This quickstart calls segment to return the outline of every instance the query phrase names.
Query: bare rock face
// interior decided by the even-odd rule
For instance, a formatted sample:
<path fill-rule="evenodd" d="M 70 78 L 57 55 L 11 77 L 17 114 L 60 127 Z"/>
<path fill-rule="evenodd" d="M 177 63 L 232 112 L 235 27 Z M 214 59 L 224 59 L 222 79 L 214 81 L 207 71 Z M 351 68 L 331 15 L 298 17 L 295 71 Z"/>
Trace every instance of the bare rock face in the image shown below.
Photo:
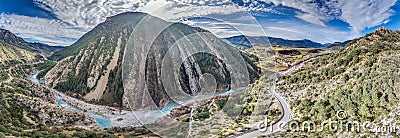
<path fill-rule="evenodd" d="M 109 18 L 84 36 L 77 42 L 71 46 L 53 55 L 50 59 L 60 61 L 45 77 L 46 84 L 63 92 L 69 92 L 87 100 L 98 104 L 128 108 L 136 110 L 158 108 L 163 107 L 170 102 L 185 96 L 247 86 L 252 81 L 258 77 L 259 69 L 253 64 L 248 56 L 219 39 L 209 32 L 200 28 L 195 28 L 184 24 L 167 22 L 161 19 L 142 13 L 125 13 Z M 207 77 L 206 83 L 215 87 L 202 89 L 201 80 Z"/>
<path fill-rule="evenodd" d="M 44 76 L 43 79 L 46 84 L 50 86 L 53 86 L 53 84 L 56 84 L 64 82 L 67 77 L 67 73 L 72 70 L 68 69 L 70 64 L 73 59 L 72 57 L 69 57 L 57 63 L 57 65 Z"/>

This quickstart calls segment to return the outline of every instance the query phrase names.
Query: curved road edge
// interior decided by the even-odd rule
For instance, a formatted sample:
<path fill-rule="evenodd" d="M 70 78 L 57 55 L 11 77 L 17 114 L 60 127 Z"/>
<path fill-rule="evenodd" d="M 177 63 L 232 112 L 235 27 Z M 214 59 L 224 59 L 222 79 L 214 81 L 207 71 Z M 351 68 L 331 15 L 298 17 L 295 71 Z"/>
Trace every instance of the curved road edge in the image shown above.
<path fill-rule="evenodd" d="M 257 137 L 263 135 L 267 135 L 269 134 L 278 132 L 282 130 L 286 127 L 286 124 L 290 121 L 291 117 L 290 105 L 287 102 L 280 94 L 276 92 L 276 83 L 272 83 L 274 84 L 270 87 L 270 92 L 279 102 L 282 108 L 282 110 L 283 114 L 279 120 L 271 125 L 267 128 L 258 129 L 249 131 L 233 137 L 242 138 L 252 138 Z M 258 126 L 262 123 L 264 123 L 265 122 L 260 122 L 256 125 Z"/>

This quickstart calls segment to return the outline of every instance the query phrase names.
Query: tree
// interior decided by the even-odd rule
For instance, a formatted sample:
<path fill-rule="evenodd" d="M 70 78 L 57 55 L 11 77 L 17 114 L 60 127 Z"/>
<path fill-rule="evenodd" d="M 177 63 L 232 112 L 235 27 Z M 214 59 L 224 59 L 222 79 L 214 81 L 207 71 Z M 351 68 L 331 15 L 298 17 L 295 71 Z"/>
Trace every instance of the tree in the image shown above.
<path fill-rule="evenodd" d="M 372 117 L 372 114 L 370 112 L 368 107 L 364 104 L 362 104 L 360 108 L 359 113 L 363 118 L 367 118 Z"/>
<path fill-rule="evenodd" d="M 349 75 L 347 74 L 346 73 L 343 77 L 343 81 L 346 82 L 349 80 Z"/>
<path fill-rule="evenodd" d="M 2 132 L 0 132 L 0 138 L 5 138 L 7 136 Z"/>

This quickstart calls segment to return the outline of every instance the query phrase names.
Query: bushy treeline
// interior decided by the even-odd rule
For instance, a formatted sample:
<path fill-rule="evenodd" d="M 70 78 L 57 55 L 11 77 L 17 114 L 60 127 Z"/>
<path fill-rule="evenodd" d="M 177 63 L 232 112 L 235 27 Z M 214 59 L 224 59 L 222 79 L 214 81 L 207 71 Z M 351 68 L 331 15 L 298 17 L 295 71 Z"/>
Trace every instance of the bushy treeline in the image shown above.
<path fill-rule="evenodd" d="M 389 33 L 378 37 L 372 34 L 354 41 L 337 53 L 314 61 L 308 69 L 302 70 L 289 76 L 283 77 L 285 82 L 279 86 L 279 91 L 286 92 L 287 95 L 294 96 L 290 93 L 298 93 L 305 90 L 305 95 L 297 95 L 291 103 L 295 110 L 294 113 L 298 113 L 297 117 L 304 121 L 321 121 L 329 119 L 337 119 L 337 111 L 344 110 L 348 115 L 346 119 L 351 118 L 361 122 L 366 121 L 377 121 L 392 112 L 398 112 L 394 108 L 398 106 L 400 97 L 398 93 L 400 80 L 400 56 L 399 58 L 400 50 L 400 31 L 393 31 Z M 324 132 L 320 133 L 313 134 L 319 136 L 327 134 L 332 132 Z"/>

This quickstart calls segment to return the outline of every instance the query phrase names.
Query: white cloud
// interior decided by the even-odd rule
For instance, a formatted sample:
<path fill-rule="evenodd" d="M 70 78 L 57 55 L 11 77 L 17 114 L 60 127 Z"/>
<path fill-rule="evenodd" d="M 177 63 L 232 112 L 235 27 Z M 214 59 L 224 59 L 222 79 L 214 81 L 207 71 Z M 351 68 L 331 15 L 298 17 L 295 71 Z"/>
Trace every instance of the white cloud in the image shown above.
<path fill-rule="evenodd" d="M 142 0 L 34 0 L 35 3 L 40 7 L 51 12 L 57 16 L 61 20 L 65 22 L 74 26 L 86 29 L 90 29 L 100 23 L 104 21 L 106 17 L 112 16 L 123 12 L 132 11 L 136 10 L 139 7 L 143 6 L 147 1 L 142 2 Z"/>
<path fill-rule="evenodd" d="M 228 0 L 83 0 L 79 1 L 63 0 L 33 0 L 40 7 L 56 15 L 61 20 L 74 26 L 89 29 L 104 21 L 108 17 L 121 13 L 131 11 L 138 11 L 151 13 L 160 17 L 166 20 L 198 15 L 206 15 L 215 13 L 222 14 L 228 14 L 238 9 Z"/>
<path fill-rule="evenodd" d="M 308 22 L 321 26 L 325 26 L 325 22 L 329 21 L 336 18 L 348 23 L 352 28 L 354 33 L 360 34 L 365 28 L 373 27 L 379 25 L 383 23 L 392 15 L 392 11 L 390 8 L 395 4 L 397 0 L 343 0 L 321 1 L 317 2 L 314 0 L 263 0 L 264 2 L 268 2 L 276 5 L 280 5 L 300 10 L 305 13 L 299 13 L 296 17 Z"/>
<path fill-rule="evenodd" d="M 180 21 L 185 18 L 200 16 L 206 16 L 214 14 L 223 15 L 228 15 L 244 11 L 243 9 L 233 4 L 228 0 L 156 0 L 92 0 L 84 1 L 56 0 L 33 0 L 40 7 L 54 14 L 57 18 L 70 25 L 84 30 L 89 30 L 93 28 L 98 24 L 104 21 L 108 17 L 124 12 L 133 11 L 147 12 L 153 15 L 169 21 Z M 223 20 L 230 20 L 228 19 L 220 19 Z M 217 33 L 221 35 L 221 32 Z"/>
<path fill-rule="evenodd" d="M 297 17 L 304 20 L 305 21 L 310 22 L 317 25 L 324 27 L 326 27 L 325 23 L 324 23 L 325 21 L 320 19 L 320 18 L 317 17 L 311 14 L 303 14 L 295 16 Z"/>
<path fill-rule="evenodd" d="M 329 15 L 336 14 L 337 14 L 335 10 L 332 10 L 332 6 L 330 4 L 326 4 L 324 3 L 326 2 L 322 1 L 324 6 L 320 6 L 315 2 L 312 0 L 262 0 L 265 2 L 272 3 L 276 5 L 280 5 L 300 10 L 305 13 L 299 13 L 299 15 L 297 15 L 297 17 L 304 20 L 305 21 L 322 26 L 325 26 L 324 22 L 325 22 L 332 19 L 333 18 Z"/>
<path fill-rule="evenodd" d="M 163 19 L 171 21 L 177 21 L 183 18 L 193 17 L 204 16 L 209 16 L 215 14 L 223 15 L 227 15 L 234 14 L 240 12 L 244 12 L 244 10 L 232 4 L 220 5 L 198 5 L 186 4 L 172 3 L 170 2 L 153 10 L 149 13 L 152 15 L 157 16 Z M 148 9 L 148 7 L 144 7 L 141 9 L 138 10 L 148 12 L 144 9 Z"/>
<path fill-rule="evenodd" d="M 236 22 L 238 23 L 219 21 L 214 20 L 216 21 L 209 20 L 211 21 L 201 22 L 197 21 L 188 23 L 194 26 L 198 26 L 206 29 L 212 32 L 217 36 L 222 38 L 240 35 L 255 36 L 265 36 L 264 28 L 261 27 L 263 26 L 256 23 L 249 23 L 243 22 L 245 23 Z M 243 15 L 245 17 L 241 17 L 243 18 L 247 17 Z"/>
<path fill-rule="evenodd" d="M 274 22 L 267 22 L 261 23 L 265 26 L 264 28 L 267 35 L 273 37 L 289 39 L 294 40 L 298 40 L 307 39 L 321 43 L 325 43 L 340 42 L 353 39 L 358 36 L 358 35 L 352 32 L 347 31 L 343 31 L 328 27 L 321 27 L 317 25 L 303 24 L 299 24 L 295 22 L 289 21 L 280 21 L 279 24 L 278 24 Z"/>
<path fill-rule="evenodd" d="M 52 20 L 34 17 L 32 17 L 10 14 L 6 14 L 2 13 L 0 16 L 0 24 L 1 28 L 7 29 L 14 33 L 18 34 L 20 37 L 27 38 L 34 40 L 38 40 L 47 44 L 59 46 L 59 45 L 66 46 L 74 42 L 73 40 L 83 35 L 87 30 L 76 29 L 69 25 L 58 20 Z"/>
<path fill-rule="evenodd" d="M 367 28 L 373 27 L 381 24 L 390 17 L 393 13 L 393 12 L 390 8 L 395 4 L 397 0 L 365 0 L 359 1 L 343 0 L 339 0 L 339 1 L 335 6 L 341 9 L 342 13 L 343 14 L 339 17 L 343 20 L 350 24 L 353 28 L 356 33 L 358 33 Z"/>
<path fill-rule="evenodd" d="M 17 15 L 3 14 L 0 20 L 0 27 L 8 29 L 19 34 L 23 37 L 41 41 L 49 44 L 58 45 L 68 45 L 72 43 L 71 38 L 80 38 L 86 32 L 105 20 L 106 18 L 123 12 L 132 11 L 137 11 L 146 12 L 169 21 L 183 21 L 192 25 L 203 27 L 217 35 L 223 37 L 239 34 L 258 35 L 264 35 L 263 31 L 255 19 L 246 15 L 244 11 L 249 11 L 266 12 L 279 14 L 277 10 L 272 10 L 273 7 L 261 5 L 261 1 L 278 6 L 285 6 L 297 9 L 295 17 L 315 25 L 306 24 L 298 22 L 288 23 L 280 25 L 279 21 L 262 22 L 261 26 L 267 30 L 267 34 L 272 36 L 293 39 L 308 38 L 312 40 L 322 42 L 347 40 L 356 37 L 367 27 L 372 27 L 389 21 L 389 18 L 392 14 L 390 7 L 394 5 L 397 0 L 343 0 L 319 1 L 323 4 L 316 3 L 315 0 L 245 0 L 246 6 L 242 7 L 232 4 L 230 0 L 33 0 L 38 6 L 54 14 L 60 20 L 53 20 L 22 16 Z M 333 19 L 340 19 L 349 24 L 353 32 L 340 31 L 327 26 L 325 23 Z M 193 20 L 185 20 L 191 17 L 206 17 L 221 20 L 225 26 L 221 25 L 221 22 L 201 22 Z M 328 35 L 336 33 L 337 31 L 337 35 Z"/>

